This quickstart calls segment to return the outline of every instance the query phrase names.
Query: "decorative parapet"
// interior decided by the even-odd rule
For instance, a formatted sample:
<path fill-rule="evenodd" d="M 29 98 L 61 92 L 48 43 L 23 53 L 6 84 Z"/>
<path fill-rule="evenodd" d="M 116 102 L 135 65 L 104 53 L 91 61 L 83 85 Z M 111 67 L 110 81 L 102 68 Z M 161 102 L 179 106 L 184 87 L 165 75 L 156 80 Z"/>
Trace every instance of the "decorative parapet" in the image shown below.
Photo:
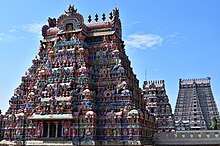
<path fill-rule="evenodd" d="M 149 81 L 144 81 L 143 89 L 144 88 L 163 88 L 165 85 L 164 80 L 151 80 Z"/>
<path fill-rule="evenodd" d="M 193 83 L 200 84 L 210 84 L 210 82 L 211 78 L 209 77 L 205 78 L 201 78 L 187 79 L 179 79 L 179 82 L 181 85 L 186 84 L 195 84 Z"/>

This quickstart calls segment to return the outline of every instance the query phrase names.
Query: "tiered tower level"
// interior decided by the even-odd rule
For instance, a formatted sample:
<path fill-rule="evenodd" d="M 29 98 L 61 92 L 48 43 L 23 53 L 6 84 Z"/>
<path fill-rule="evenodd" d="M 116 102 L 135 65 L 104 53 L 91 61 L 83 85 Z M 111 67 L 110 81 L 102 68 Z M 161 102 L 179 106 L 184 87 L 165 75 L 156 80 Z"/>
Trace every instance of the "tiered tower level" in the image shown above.
<path fill-rule="evenodd" d="M 143 86 L 142 95 L 143 97 L 146 110 L 152 115 L 155 116 L 157 124 L 158 132 L 165 132 L 174 130 L 173 118 L 171 106 L 169 102 L 169 101 L 168 97 L 166 93 L 165 84 L 164 80 L 160 80 L 156 81 L 145 81 Z"/>
<path fill-rule="evenodd" d="M 146 144 L 151 142 L 152 133 L 154 128 L 154 118 L 145 110 L 141 108 L 141 91 L 139 87 L 139 82 L 132 70 L 131 63 L 125 53 L 124 44 L 122 40 L 122 32 L 118 9 L 114 9 L 109 15 L 109 20 L 106 20 L 105 14 L 103 14 L 100 22 L 97 13 L 95 16 L 95 22 L 91 22 L 91 16 L 88 17 L 88 23 L 85 24 L 83 17 L 71 4 L 66 12 L 57 19 L 48 18 L 49 25 L 43 26 L 42 31 L 43 38 L 40 42 L 39 52 L 25 76 L 22 77 L 22 82 L 19 87 L 15 90 L 14 95 L 9 101 L 10 106 L 4 117 L 3 125 L 4 138 L 9 139 L 55 139 L 59 138 L 66 139 L 70 139 L 79 144 Z"/>
<path fill-rule="evenodd" d="M 179 82 L 179 91 L 177 100 L 176 104 L 174 117 L 176 129 L 179 130 L 196 130 L 211 129 L 211 119 L 215 116 L 218 120 L 219 118 L 219 114 L 214 99 L 211 88 L 210 82 L 211 78 L 207 77 L 209 78 L 195 79 L 180 79 Z"/>

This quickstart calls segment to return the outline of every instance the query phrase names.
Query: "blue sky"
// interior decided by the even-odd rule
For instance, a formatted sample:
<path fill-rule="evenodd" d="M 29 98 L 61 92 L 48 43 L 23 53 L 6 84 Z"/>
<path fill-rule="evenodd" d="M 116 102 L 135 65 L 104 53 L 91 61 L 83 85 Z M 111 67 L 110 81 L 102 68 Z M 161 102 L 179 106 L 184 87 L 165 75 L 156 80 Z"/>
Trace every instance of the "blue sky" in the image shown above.
<path fill-rule="evenodd" d="M 30 65 L 32 60 L 36 55 L 38 51 L 41 30 L 41 26 L 47 23 L 47 17 L 57 17 L 62 14 L 69 4 L 73 4 L 84 17 L 86 23 L 89 14 L 94 19 L 95 13 L 99 14 L 100 18 L 102 13 L 109 14 L 116 6 L 120 11 L 120 17 L 122 22 L 123 38 L 126 43 L 126 52 L 132 62 L 132 66 L 140 82 L 140 87 L 142 87 L 143 82 L 147 77 L 147 80 L 157 80 L 164 79 L 166 84 L 166 90 L 174 111 L 176 99 L 178 92 L 178 82 L 179 78 L 202 78 L 210 76 L 213 93 L 218 107 L 220 107 L 220 69 L 219 65 L 220 59 L 220 8 L 220 0 L 142 0 L 131 1 L 119 0 L 106 1 L 90 0 L 36 0 L 38 1 L 22 0 L 17 1 L 11 0 L 1 0 L 0 3 L 0 59 L 0 107 L 4 112 L 8 107 L 8 101 L 13 94 L 14 89 L 21 83 L 21 78 Z M 145 70 L 147 75 L 145 79 Z"/>

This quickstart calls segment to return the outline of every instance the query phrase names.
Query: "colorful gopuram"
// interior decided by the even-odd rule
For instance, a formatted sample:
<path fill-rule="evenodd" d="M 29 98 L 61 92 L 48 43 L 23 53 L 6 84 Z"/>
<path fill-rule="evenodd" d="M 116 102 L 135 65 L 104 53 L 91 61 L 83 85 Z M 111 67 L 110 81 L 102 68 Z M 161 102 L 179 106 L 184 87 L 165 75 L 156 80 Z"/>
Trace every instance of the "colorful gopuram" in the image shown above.
<path fill-rule="evenodd" d="M 155 116 L 156 120 L 157 127 L 156 131 L 160 133 L 161 132 L 169 132 L 175 129 L 174 127 L 172 111 L 171 105 L 170 105 L 168 97 L 166 93 L 165 84 L 164 80 L 160 80 L 156 81 L 145 81 L 143 87 L 142 94 L 144 101 L 145 106 L 147 111 L 152 115 Z"/>
<path fill-rule="evenodd" d="M 0 140 L 2 140 L 3 136 L 2 125 L 3 127 L 2 123 L 3 125 L 3 117 L 1 109 L 0 111 Z"/>
<path fill-rule="evenodd" d="M 48 25 L 42 26 L 42 34 L 43 38 L 40 42 L 39 53 L 33 61 L 32 65 L 23 77 L 20 85 L 15 89 L 14 93 L 9 102 L 10 106 L 3 118 L 1 130 L 6 140 L 56 140 L 71 140 L 74 144 L 81 145 L 90 144 L 88 145 L 131 144 L 150 144 L 152 140 L 153 131 L 155 127 L 155 119 L 148 112 L 142 104 L 143 100 L 141 94 L 138 81 L 131 67 L 131 63 L 125 53 L 125 46 L 122 37 L 122 33 L 121 22 L 119 16 L 119 10 L 115 9 L 109 15 L 108 21 L 103 13 L 100 19 L 96 13 L 93 23 L 90 15 L 88 18 L 88 22 L 84 24 L 84 19 L 82 15 L 78 13 L 74 6 L 70 5 L 66 11 L 58 19 L 52 18 L 48 18 Z"/>
<path fill-rule="evenodd" d="M 211 79 L 209 76 L 208 78 L 194 79 L 180 79 L 179 82 L 179 91 L 176 104 L 174 116 L 175 124 L 177 130 L 202 130 L 213 129 L 211 126 L 211 121 L 213 117 L 215 117 L 219 120 L 219 113 L 212 93 L 210 81 Z"/>

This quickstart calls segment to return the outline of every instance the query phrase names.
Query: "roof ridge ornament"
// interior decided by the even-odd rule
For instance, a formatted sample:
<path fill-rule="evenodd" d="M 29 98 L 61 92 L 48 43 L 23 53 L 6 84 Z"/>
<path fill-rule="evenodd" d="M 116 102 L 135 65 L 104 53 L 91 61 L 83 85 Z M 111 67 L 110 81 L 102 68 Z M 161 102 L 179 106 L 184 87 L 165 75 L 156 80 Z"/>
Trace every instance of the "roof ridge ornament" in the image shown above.
<path fill-rule="evenodd" d="M 81 29 L 84 23 L 84 19 L 82 15 L 78 13 L 77 14 L 77 9 L 74 8 L 74 5 L 69 5 L 67 9 L 67 10 L 63 11 L 66 12 L 60 16 L 59 17 L 57 20 L 57 27 L 62 31 L 70 30 L 74 30 Z M 68 28 L 67 26 L 68 24 Z"/>
<path fill-rule="evenodd" d="M 48 20 L 49 27 L 55 27 L 56 25 L 56 18 L 53 18 L 49 17 Z"/>
<path fill-rule="evenodd" d="M 113 14 L 114 18 L 117 18 L 118 20 L 119 16 L 119 9 L 115 7 L 114 11 L 113 9 Z"/>
<path fill-rule="evenodd" d="M 72 15 L 77 12 L 77 9 L 74 8 L 74 5 L 69 5 L 67 9 L 68 10 L 64 12 L 68 15 Z"/>

